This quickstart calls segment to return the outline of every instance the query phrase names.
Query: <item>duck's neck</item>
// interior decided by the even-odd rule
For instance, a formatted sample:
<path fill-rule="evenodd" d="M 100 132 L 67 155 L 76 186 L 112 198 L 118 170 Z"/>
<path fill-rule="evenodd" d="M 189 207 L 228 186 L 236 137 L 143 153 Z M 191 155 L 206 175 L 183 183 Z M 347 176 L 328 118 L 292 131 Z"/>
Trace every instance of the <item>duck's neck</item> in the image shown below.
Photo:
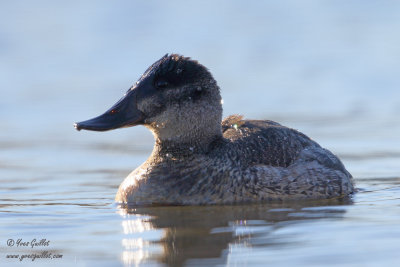
<path fill-rule="evenodd" d="M 156 140 L 155 145 L 153 152 L 161 156 L 171 157 L 178 158 L 182 156 L 186 157 L 187 156 L 195 154 L 205 154 L 209 152 L 212 148 L 214 143 L 219 140 L 222 139 L 222 135 L 215 135 L 204 140 L 198 140 L 185 143 L 181 142 L 167 141 L 162 141 L 159 139 Z"/>
<path fill-rule="evenodd" d="M 173 129 L 168 135 L 164 129 L 164 131 L 158 132 L 153 131 L 155 138 L 155 145 L 153 151 L 153 155 L 156 155 L 162 158 L 175 158 L 186 157 L 195 154 L 204 154 L 210 151 L 215 144 L 215 142 L 222 139 L 222 131 L 220 123 L 216 123 L 213 127 L 209 125 L 206 127 L 194 124 L 186 125 L 185 129 Z"/>

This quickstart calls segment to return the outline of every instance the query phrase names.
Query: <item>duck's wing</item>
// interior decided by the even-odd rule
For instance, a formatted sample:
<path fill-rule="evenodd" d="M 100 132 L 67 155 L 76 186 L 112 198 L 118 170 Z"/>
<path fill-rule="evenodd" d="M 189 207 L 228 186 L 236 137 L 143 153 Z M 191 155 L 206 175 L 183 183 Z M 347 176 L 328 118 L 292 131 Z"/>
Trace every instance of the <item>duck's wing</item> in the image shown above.
<path fill-rule="evenodd" d="M 246 191 L 247 192 L 260 200 L 274 200 L 325 199 L 346 197 L 354 192 L 352 176 L 347 172 L 339 159 L 330 152 L 320 147 L 305 148 L 291 165 L 287 167 L 278 167 L 263 165 L 255 165 L 248 168 L 244 171 L 242 176 L 245 181 Z"/>
<path fill-rule="evenodd" d="M 323 148 L 308 137 L 294 129 L 288 128 L 272 121 L 252 120 L 245 120 L 237 116 L 224 119 L 224 137 L 230 140 L 230 157 L 236 161 L 240 161 L 242 167 L 241 176 L 243 180 L 237 188 L 247 187 L 246 192 L 261 200 L 272 199 L 329 198 L 347 195 L 353 192 L 352 178 L 338 158 L 329 151 Z"/>

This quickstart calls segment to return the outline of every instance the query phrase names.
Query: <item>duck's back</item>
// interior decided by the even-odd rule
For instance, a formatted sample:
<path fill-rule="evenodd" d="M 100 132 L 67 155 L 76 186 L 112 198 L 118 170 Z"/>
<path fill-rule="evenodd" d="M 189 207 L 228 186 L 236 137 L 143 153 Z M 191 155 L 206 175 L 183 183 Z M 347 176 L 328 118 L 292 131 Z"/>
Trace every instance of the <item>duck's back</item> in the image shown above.
<path fill-rule="evenodd" d="M 295 130 L 283 126 L 275 122 L 267 120 L 242 120 L 241 116 L 232 115 L 228 117 L 222 122 L 223 136 L 230 141 L 229 150 L 234 154 L 238 153 L 243 161 L 248 164 L 264 164 L 269 166 L 282 167 L 288 167 L 297 157 L 302 150 L 307 147 L 321 147 L 305 135 Z"/>
<path fill-rule="evenodd" d="M 225 119 L 222 124 L 224 138 L 229 140 L 225 147 L 226 153 L 231 162 L 240 162 L 238 167 L 241 171 L 241 178 L 232 181 L 240 180 L 235 186 L 244 188 L 245 195 L 256 197 L 261 200 L 310 199 L 342 197 L 353 192 L 352 178 L 338 158 L 305 135 L 295 130 L 282 126 L 276 122 L 263 120 L 242 120 L 241 116 L 234 115 Z"/>

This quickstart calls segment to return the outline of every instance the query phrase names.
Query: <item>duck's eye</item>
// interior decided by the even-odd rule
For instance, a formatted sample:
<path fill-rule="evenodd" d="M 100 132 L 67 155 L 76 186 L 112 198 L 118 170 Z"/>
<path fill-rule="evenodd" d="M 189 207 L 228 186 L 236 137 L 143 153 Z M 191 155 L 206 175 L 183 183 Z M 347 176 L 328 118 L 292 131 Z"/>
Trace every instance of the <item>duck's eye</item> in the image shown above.
<path fill-rule="evenodd" d="M 157 80 L 155 84 L 157 88 L 164 88 L 168 87 L 169 83 L 167 81 L 163 80 L 159 80 L 158 82 Z"/>

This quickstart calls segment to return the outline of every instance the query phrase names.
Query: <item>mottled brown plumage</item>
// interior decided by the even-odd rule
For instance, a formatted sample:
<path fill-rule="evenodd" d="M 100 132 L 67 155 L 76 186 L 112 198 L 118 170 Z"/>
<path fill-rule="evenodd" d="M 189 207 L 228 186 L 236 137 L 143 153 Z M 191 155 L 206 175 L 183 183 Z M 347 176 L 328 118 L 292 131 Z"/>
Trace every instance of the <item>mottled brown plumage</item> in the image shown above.
<path fill-rule="evenodd" d="M 119 113 L 114 117 L 119 128 L 141 124 L 150 129 L 155 137 L 155 146 L 149 159 L 130 174 L 120 186 L 115 201 L 132 205 L 196 205 L 245 203 L 307 199 L 320 199 L 346 197 L 353 192 L 352 178 L 338 158 L 303 134 L 274 122 L 265 120 L 244 120 L 240 115 L 233 115 L 222 121 L 222 108 L 219 87 L 208 70 L 196 61 L 177 55 L 166 55 L 150 67 L 135 85 L 127 92 L 126 96 L 106 113 L 94 119 L 76 125 L 77 129 L 104 130 L 116 128 L 110 114 Z"/>

